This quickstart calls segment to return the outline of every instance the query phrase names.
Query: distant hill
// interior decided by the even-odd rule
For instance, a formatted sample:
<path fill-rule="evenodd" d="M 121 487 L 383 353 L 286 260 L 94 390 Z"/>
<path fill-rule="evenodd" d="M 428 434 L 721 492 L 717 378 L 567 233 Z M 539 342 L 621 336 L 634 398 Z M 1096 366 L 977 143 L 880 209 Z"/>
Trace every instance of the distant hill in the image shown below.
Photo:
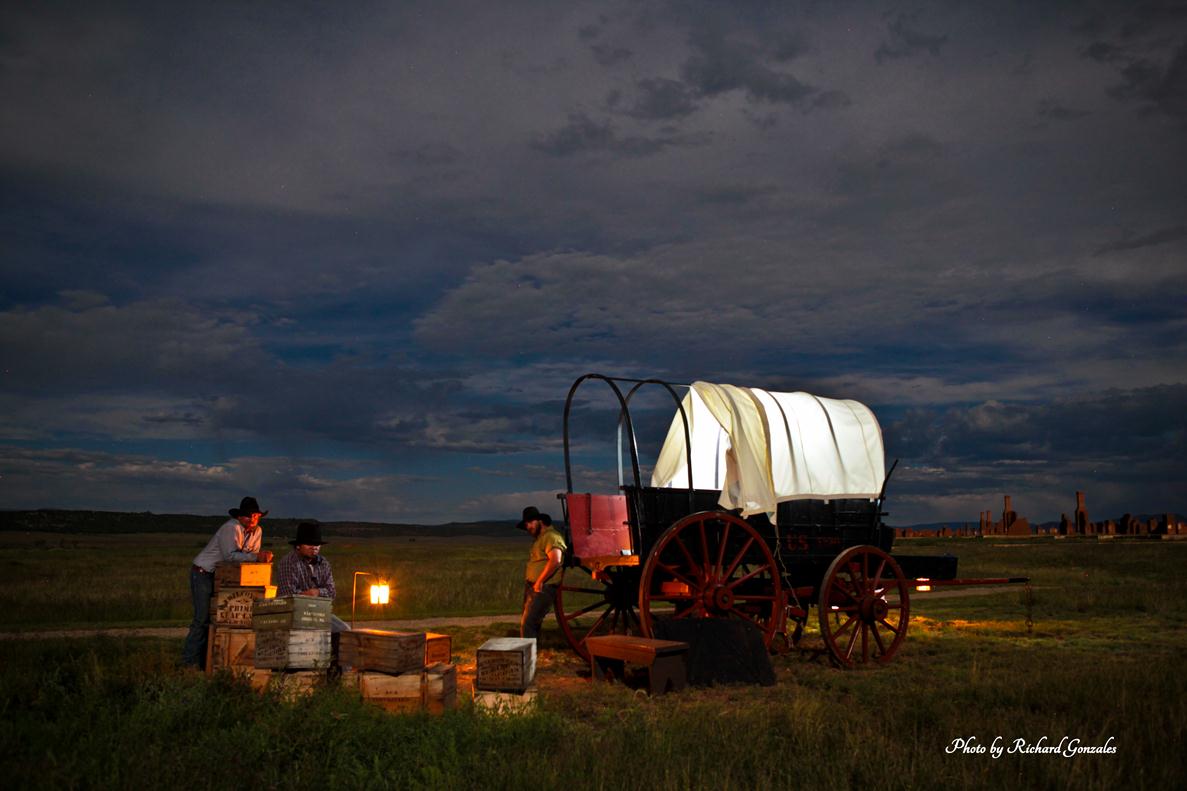
<path fill-rule="evenodd" d="M 909 529 L 919 532 L 936 532 L 944 528 L 958 528 L 967 526 L 974 528 L 978 527 L 980 521 L 952 521 L 889 526 L 898 529 Z M 1134 514 L 1133 516 L 1140 521 L 1146 521 L 1164 516 L 1165 512 L 1155 514 Z M 1051 521 L 1031 525 L 1037 529 L 1053 529 L 1058 527 L 1059 521 Z M 1119 524 L 1122 520 L 1123 515 L 1100 518 L 1092 516 L 1090 521 L 1103 522 L 1111 519 Z M 1172 517 L 1178 521 L 1183 521 L 1183 516 L 1172 512 Z"/>
<path fill-rule="evenodd" d="M 228 517 L 224 515 L 159 514 L 149 512 L 120 512 L 77 510 L 40 509 L 23 511 L 0 511 L 0 531 L 28 531 L 83 534 L 106 533 L 128 534 L 145 533 L 193 533 L 210 534 Z M 326 521 L 319 522 L 327 536 L 412 536 L 437 537 L 474 536 L 509 537 L 519 535 L 515 530 L 515 521 L 496 521 L 455 522 L 438 525 L 372 523 L 368 522 Z M 272 536 L 292 535 L 298 522 L 315 520 L 296 518 L 266 518 L 266 531 Z"/>

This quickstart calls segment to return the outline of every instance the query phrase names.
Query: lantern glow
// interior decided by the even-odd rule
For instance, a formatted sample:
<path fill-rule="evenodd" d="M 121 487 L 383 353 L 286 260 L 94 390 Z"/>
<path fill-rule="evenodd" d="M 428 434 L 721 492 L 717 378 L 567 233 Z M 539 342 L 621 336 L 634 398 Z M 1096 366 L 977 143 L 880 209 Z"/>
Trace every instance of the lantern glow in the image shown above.
<path fill-rule="evenodd" d="M 389 603 L 390 591 L 389 584 L 383 583 L 381 584 L 375 584 L 370 586 L 370 599 L 372 604 L 381 604 L 385 605 Z"/>

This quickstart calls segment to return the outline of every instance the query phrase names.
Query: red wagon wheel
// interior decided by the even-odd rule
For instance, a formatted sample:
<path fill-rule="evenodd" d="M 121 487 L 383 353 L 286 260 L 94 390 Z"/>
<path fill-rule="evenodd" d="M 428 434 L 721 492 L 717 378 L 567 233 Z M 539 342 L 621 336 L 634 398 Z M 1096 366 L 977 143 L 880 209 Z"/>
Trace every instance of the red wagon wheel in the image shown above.
<path fill-rule="evenodd" d="M 909 598 L 907 581 L 900 568 L 890 555 L 875 546 L 862 545 L 849 548 L 836 557 L 824 576 L 818 604 L 821 632 L 826 647 L 835 663 L 848 668 L 871 663 L 885 664 L 891 660 L 906 635 L 909 619 Z"/>
<path fill-rule="evenodd" d="M 600 579 L 594 579 L 585 568 L 570 567 L 563 570 L 556 594 L 555 611 L 557 621 L 569 645 L 588 662 L 589 654 L 584 642 L 590 636 L 608 634 L 641 634 L 640 620 L 636 608 L 638 577 L 638 568 L 610 568 L 598 575 Z"/>
<path fill-rule="evenodd" d="M 766 542 L 756 530 L 739 517 L 723 512 L 702 512 L 685 517 L 670 527 L 657 541 L 644 565 L 639 587 L 639 612 L 644 634 L 650 636 L 657 618 L 735 617 L 747 620 L 758 626 L 768 647 L 780 623 L 782 588 L 774 558 Z"/>

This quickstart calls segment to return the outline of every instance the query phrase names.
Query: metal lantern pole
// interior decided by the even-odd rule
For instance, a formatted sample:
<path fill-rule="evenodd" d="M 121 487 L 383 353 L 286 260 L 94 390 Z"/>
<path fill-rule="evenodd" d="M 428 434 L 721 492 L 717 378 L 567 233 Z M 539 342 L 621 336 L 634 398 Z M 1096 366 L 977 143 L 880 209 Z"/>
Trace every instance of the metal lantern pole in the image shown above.
<path fill-rule="evenodd" d="M 352 579 L 352 601 L 351 624 L 351 628 L 353 631 L 355 624 L 356 601 L 357 591 L 357 580 L 358 576 L 372 576 L 370 572 L 354 571 Z"/>

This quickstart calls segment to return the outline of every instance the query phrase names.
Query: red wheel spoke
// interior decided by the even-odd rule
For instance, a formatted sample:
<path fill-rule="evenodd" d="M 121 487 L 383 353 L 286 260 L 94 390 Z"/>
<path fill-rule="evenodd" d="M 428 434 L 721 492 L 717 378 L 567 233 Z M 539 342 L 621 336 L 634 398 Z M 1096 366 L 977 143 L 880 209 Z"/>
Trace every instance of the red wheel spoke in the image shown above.
<path fill-rule="evenodd" d="M 714 567 L 718 580 L 726 576 L 722 573 L 724 561 L 724 559 L 731 523 L 725 521 L 724 527 L 720 541 L 716 561 Z"/>
<path fill-rule="evenodd" d="M 688 563 L 690 571 L 694 572 L 698 569 L 698 565 L 690 552 L 678 535 L 673 536 L 673 543 L 675 543 L 684 555 Z"/>
<path fill-rule="evenodd" d="M 604 600 L 590 605 L 572 613 L 566 613 L 564 617 L 568 620 L 572 620 L 596 608 L 608 605 Z"/>
<path fill-rule="evenodd" d="M 833 631 L 833 637 L 840 637 L 843 633 L 843 632 L 849 628 L 850 624 L 856 624 L 859 620 L 855 617 L 851 617 Z"/>
<path fill-rule="evenodd" d="M 743 582 L 748 580 L 765 571 L 770 570 L 764 565 L 739 578 L 725 586 L 726 588 L 731 590 Z"/>
<path fill-rule="evenodd" d="M 710 569 L 709 564 L 710 560 L 710 556 L 705 528 L 705 523 L 703 520 L 697 523 L 702 554 L 702 567 L 706 570 L 706 575 L 710 575 Z"/>
<path fill-rule="evenodd" d="M 872 589 L 877 590 L 880 586 L 882 578 L 882 574 L 886 566 L 886 559 L 882 559 L 874 576 Z"/>
<path fill-rule="evenodd" d="M 897 627 L 890 624 L 887 620 L 883 618 L 878 621 L 897 636 L 900 632 L 902 625 L 901 620 Z"/>
<path fill-rule="evenodd" d="M 673 616 L 673 619 L 677 619 L 685 617 L 689 613 L 694 610 L 699 606 L 699 601 L 695 601 L 683 610 L 677 610 Z"/>
<path fill-rule="evenodd" d="M 675 568 L 657 560 L 656 565 L 661 569 L 680 581 L 687 585 L 692 589 L 700 590 L 702 586 L 698 583 Z"/>
<path fill-rule="evenodd" d="M 852 663 L 852 655 L 856 642 L 857 635 L 860 630 L 860 627 L 854 629 L 845 650 L 845 661 Z M 860 623 L 856 620 L 855 618 L 855 623 Z"/>
<path fill-rule="evenodd" d="M 606 610 L 599 616 L 585 633 L 580 642 L 584 643 L 586 638 L 594 634 L 600 625 L 605 622 L 606 616 L 611 612 L 611 607 L 608 606 Z"/>
<path fill-rule="evenodd" d="M 754 537 L 750 536 L 736 557 L 731 564 L 728 570 L 721 575 L 722 580 L 730 578 L 737 567 L 742 561 L 746 553 L 754 543 Z"/>
<path fill-rule="evenodd" d="M 746 613 L 736 609 L 731 609 L 726 613 L 729 615 L 733 615 L 753 623 L 761 629 L 765 629 L 766 625 L 756 618 Z"/>
<path fill-rule="evenodd" d="M 886 655 L 886 648 L 875 623 L 872 627 L 873 635 L 879 649 L 881 655 Z"/>

